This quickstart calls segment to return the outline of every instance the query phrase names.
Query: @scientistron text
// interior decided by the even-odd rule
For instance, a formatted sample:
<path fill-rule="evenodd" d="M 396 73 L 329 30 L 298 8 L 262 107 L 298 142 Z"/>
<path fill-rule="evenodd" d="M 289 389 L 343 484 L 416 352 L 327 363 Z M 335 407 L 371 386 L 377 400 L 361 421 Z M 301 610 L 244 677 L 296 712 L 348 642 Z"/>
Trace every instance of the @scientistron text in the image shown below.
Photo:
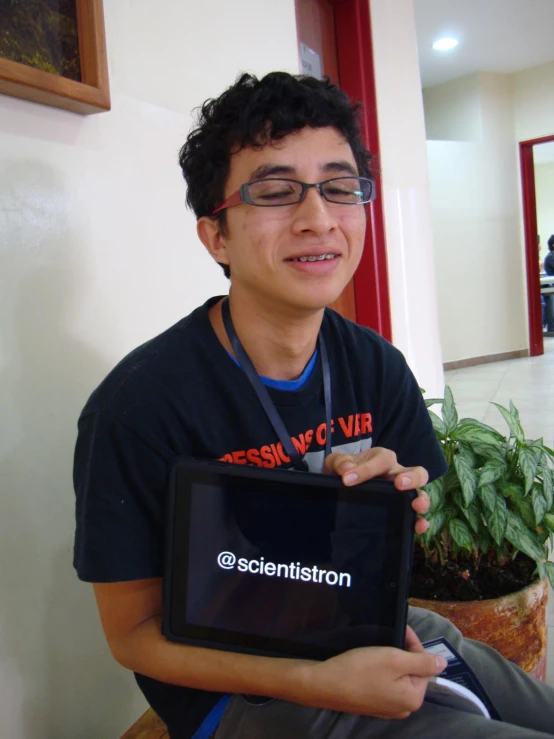
<path fill-rule="evenodd" d="M 232 552 L 224 551 L 217 556 L 217 563 L 220 568 L 226 570 L 236 570 L 240 572 L 269 577 L 275 577 L 323 584 L 331 586 L 350 588 L 352 580 L 350 573 L 338 573 L 332 570 L 327 570 L 320 568 L 316 565 L 310 566 L 303 566 L 300 562 L 285 564 L 267 561 L 262 557 L 255 559 L 237 558 Z"/>

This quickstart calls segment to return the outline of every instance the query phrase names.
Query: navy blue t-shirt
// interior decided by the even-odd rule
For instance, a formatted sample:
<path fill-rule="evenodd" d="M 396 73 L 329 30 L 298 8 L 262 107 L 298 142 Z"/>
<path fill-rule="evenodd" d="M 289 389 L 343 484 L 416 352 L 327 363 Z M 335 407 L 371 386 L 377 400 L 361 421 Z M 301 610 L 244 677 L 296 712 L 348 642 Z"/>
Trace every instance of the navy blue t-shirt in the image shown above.
<path fill-rule="evenodd" d="M 171 328 L 127 355 L 91 395 L 79 418 L 74 468 L 74 483 L 77 499 L 74 562 L 79 578 L 91 582 L 128 581 L 162 576 L 165 505 L 170 467 L 181 455 L 268 467 L 290 467 L 281 444 L 245 374 L 220 343 L 209 321 L 208 310 L 219 298 L 213 298 Z M 377 445 L 395 451 L 399 462 L 406 466 L 423 465 L 433 479 L 447 471 L 445 461 L 435 437 L 421 392 L 401 353 L 371 330 L 358 326 L 327 308 L 321 328 L 328 349 L 332 386 L 332 449 L 353 454 Z M 268 386 L 268 391 L 294 442 L 312 471 L 322 471 L 325 447 L 325 417 L 321 368 L 318 360 L 306 381 L 294 390 Z M 172 736 L 191 737 L 221 695 L 167 684 L 141 675 L 135 676 L 149 703 L 169 726 Z"/>

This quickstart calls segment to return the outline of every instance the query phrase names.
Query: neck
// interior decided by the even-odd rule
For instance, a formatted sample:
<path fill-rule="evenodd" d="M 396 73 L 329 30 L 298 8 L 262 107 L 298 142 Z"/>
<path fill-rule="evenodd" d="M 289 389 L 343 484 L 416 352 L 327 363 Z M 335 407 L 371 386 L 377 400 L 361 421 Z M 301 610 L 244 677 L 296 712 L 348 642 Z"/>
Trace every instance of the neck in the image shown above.
<path fill-rule="evenodd" d="M 316 348 L 318 334 L 323 316 L 323 310 L 311 311 L 301 314 L 296 311 L 283 309 L 276 310 L 274 306 L 260 304 L 242 298 L 238 300 L 232 288 L 229 297 L 231 314 L 236 333 L 258 374 L 278 380 L 292 380 L 300 376 Z M 227 351 L 235 356 L 223 323 L 220 300 L 209 311 L 210 321 L 219 340 Z"/>

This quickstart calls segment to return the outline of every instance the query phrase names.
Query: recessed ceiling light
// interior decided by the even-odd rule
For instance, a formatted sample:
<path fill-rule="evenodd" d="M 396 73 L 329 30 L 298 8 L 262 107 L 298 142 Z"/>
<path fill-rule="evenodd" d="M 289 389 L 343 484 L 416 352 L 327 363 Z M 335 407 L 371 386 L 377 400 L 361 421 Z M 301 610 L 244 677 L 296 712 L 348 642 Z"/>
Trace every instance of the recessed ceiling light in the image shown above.
<path fill-rule="evenodd" d="M 443 51 L 448 51 L 452 49 L 458 45 L 458 40 L 451 38 L 442 38 L 433 43 L 432 48 L 436 50 Z"/>

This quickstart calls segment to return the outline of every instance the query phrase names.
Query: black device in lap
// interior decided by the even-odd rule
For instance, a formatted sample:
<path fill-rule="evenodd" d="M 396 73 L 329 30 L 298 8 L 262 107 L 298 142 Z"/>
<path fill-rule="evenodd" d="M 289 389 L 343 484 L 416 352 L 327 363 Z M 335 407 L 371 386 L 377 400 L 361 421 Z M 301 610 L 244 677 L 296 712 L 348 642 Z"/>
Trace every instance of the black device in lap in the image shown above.
<path fill-rule="evenodd" d="M 287 470 L 277 470 L 184 459 L 177 461 L 172 471 L 168 504 L 163 632 L 169 640 L 214 648 L 264 655 L 325 659 L 354 647 L 375 645 L 404 646 L 415 515 L 411 507 L 416 491 L 398 492 L 390 481 L 375 480 L 346 488 L 337 476 Z"/>

